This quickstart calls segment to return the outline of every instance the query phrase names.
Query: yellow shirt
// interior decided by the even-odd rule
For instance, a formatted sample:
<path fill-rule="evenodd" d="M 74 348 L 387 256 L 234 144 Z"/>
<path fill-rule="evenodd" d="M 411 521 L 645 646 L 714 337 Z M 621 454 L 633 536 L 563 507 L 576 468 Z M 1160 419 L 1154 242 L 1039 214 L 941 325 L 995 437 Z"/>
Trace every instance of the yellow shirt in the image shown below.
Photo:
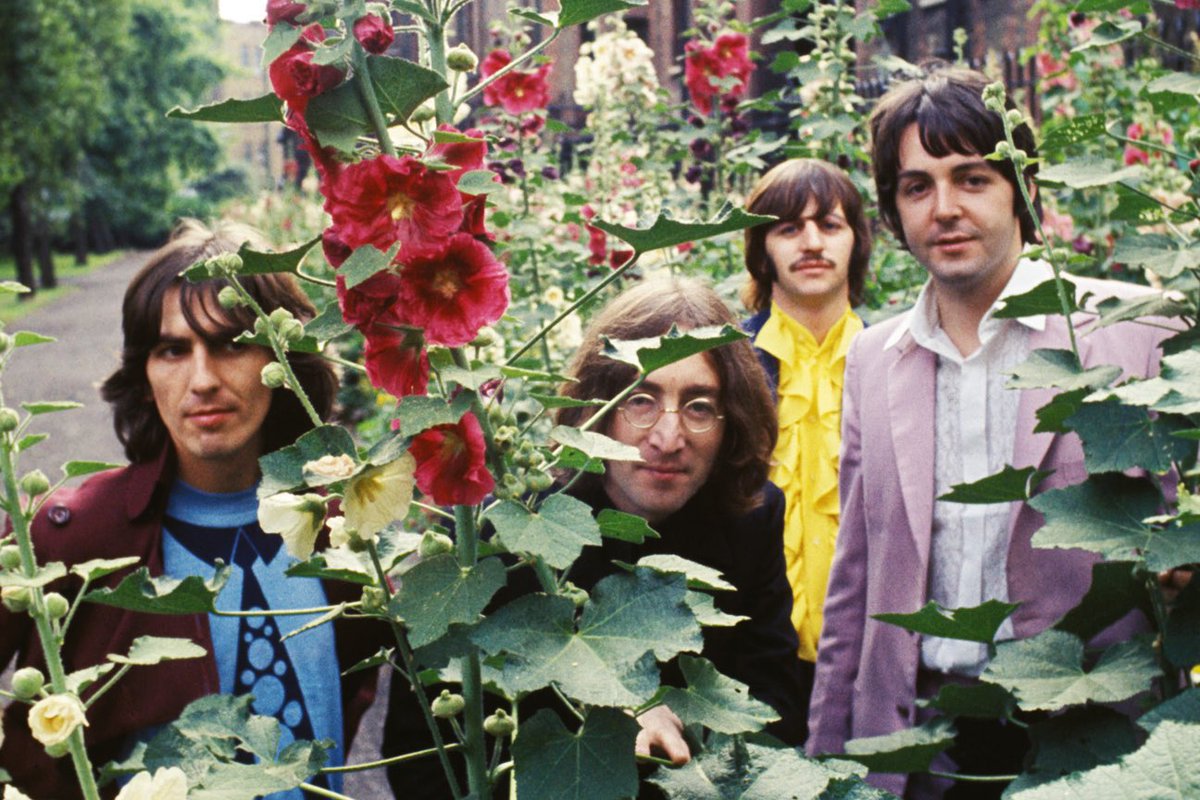
<path fill-rule="evenodd" d="M 819 345 L 811 332 L 772 303 L 770 316 L 755 339 L 755 345 L 780 360 L 778 395 L 779 437 L 774 453 L 770 478 L 783 490 L 787 503 L 784 532 L 784 546 L 788 577 L 793 593 L 792 619 L 800 638 L 799 656 L 814 662 L 822 621 L 822 612 L 837 532 L 839 513 L 838 474 L 841 402 L 846 353 L 853 338 L 863 329 L 863 322 L 848 308 Z"/>

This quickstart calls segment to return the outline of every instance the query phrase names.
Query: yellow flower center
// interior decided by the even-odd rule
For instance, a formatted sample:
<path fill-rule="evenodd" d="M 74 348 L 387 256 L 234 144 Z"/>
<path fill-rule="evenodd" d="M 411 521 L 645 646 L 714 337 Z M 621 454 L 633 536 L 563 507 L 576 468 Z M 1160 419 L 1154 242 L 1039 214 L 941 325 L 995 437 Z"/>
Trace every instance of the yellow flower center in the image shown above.
<path fill-rule="evenodd" d="M 398 193 L 389 197 L 388 206 L 391 218 L 397 222 L 407 219 L 411 214 L 412 209 L 415 204 L 412 198 L 405 194 Z"/>
<path fill-rule="evenodd" d="M 358 481 L 354 488 L 355 493 L 358 499 L 362 503 L 367 504 L 376 502 L 383 493 L 383 485 L 378 475 L 374 475 L 369 477 L 364 477 Z"/>
<path fill-rule="evenodd" d="M 446 299 L 450 299 L 454 297 L 462 287 L 462 283 L 457 273 L 451 269 L 444 271 L 439 271 L 433 280 L 432 287 L 435 292 Z"/>

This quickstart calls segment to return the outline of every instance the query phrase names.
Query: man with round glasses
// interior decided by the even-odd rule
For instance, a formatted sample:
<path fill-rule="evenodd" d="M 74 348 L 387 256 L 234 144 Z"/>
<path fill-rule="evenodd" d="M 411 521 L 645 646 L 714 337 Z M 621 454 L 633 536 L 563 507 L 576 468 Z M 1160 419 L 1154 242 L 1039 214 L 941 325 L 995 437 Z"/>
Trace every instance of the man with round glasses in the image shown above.
<path fill-rule="evenodd" d="M 722 612 L 747 618 L 736 626 L 705 628 L 703 654 L 723 673 L 747 684 L 752 695 L 775 708 L 782 719 L 767 729 L 792 745 L 803 742 L 812 668 L 795 656 L 799 641 L 790 620 L 791 592 L 786 578 L 782 545 L 784 497 L 766 478 L 776 435 L 774 407 L 766 379 L 748 341 L 743 340 L 686 358 L 651 372 L 615 413 L 602 420 L 596 430 L 640 450 L 641 462 L 607 461 L 603 475 L 586 474 L 569 490 L 596 510 L 613 509 L 644 517 L 662 538 L 645 540 L 641 545 L 606 538 L 601 548 L 586 548 L 569 575 L 584 590 L 615 569 L 614 560 L 630 563 L 653 553 L 672 553 L 719 570 L 737 591 L 716 593 L 714 603 Z M 737 322 L 714 291 L 690 279 L 669 279 L 642 283 L 615 298 L 594 316 L 567 374 L 573 379 L 560 392 L 578 399 L 612 399 L 636 380 L 636 368 L 604 356 L 604 339 L 633 340 L 665 335 L 673 325 L 683 330 Z M 640 716 L 639 752 L 660 751 L 677 763 L 685 763 L 690 755 L 679 720 L 667 707 Z M 561 424 L 580 425 L 595 408 L 563 408 L 557 416 Z"/>

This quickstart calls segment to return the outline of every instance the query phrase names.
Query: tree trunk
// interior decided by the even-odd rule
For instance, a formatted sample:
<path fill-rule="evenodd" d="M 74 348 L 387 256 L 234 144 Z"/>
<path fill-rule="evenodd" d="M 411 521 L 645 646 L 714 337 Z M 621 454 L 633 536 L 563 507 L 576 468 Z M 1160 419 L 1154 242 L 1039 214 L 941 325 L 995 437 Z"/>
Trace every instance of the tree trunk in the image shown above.
<path fill-rule="evenodd" d="M 47 289 L 57 288 L 57 281 L 51 247 L 50 228 L 44 213 L 40 210 L 35 216 L 34 243 L 39 269 L 41 287 Z"/>
<path fill-rule="evenodd" d="M 13 253 L 16 264 L 16 280 L 29 288 L 30 292 L 20 295 L 21 299 L 31 297 L 38 289 L 34 278 L 31 235 L 31 222 L 29 213 L 27 184 L 23 181 L 13 189 L 10 198 L 13 233 Z"/>
<path fill-rule="evenodd" d="M 74 246 L 74 263 L 78 266 L 86 266 L 88 253 L 87 230 L 82 210 L 77 210 L 72 214 L 70 223 L 71 235 Z"/>

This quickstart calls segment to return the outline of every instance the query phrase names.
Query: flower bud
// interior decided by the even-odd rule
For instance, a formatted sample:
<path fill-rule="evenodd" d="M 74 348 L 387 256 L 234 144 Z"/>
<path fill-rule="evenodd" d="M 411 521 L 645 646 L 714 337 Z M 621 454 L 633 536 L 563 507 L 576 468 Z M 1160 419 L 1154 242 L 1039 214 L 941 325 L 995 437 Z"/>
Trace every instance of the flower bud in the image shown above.
<path fill-rule="evenodd" d="M 1011 127 L 1015 128 L 1024 123 L 1024 115 L 1017 109 L 1009 109 L 1006 113 L 1006 119 Z"/>
<path fill-rule="evenodd" d="M 493 435 L 493 439 L 496 446 L 502 453 L 511 449 L 517 438 L 519 431 L 515 426 L 507 425 L 503 425 L 496 428 Z"/>
<path fill-rule="evenodd" d="M 0 547 L 0 567 L 6 570 L 15 570 L 19 568 L 21 564 L 21 558 L 19 546 L 11 544 Z"/>
<path fill-rule="evenodd" d="M 12 677 L 12 691 L 20 700 L 30 700 L 39 693 L 45 682 L 44 674 L 36 667 L 25 667 L 15 671 Z"/>
<path fill-rule="evenodd" d="M 205 262 L 205 266 L 208 272 L 211 277 L 231 277 L 237 275 L 243 264 L 241 257 L 234 253 L 223 253 L 209 259 Z"/>
<path fill-rule="evenodd" d="M 577 608 L 581 608 L 588 600 L 589 596 L 588 592 L 577 586 L 568 580 L 559 594 L 570 599 Z"/>
<path fill-rule="evenodd" d="M 498 498 L 505 499 L 515 499 L 520 497 L 524 492 L 525 484 L 520 478 L 510 472 L 504 474 L 500 484 L 495 491 Z"/>
<path fill-rule="evenodd" d="M 282 339 L 287 343 L 294 344 L 303 338 L 304 334 L 304 328 L 302 323 L 298 320 L 294 319 L 284 321 L 278 325 L 278 331 Z"/>
<path fill-rule="evenodd" d="M 69 750 L 69 742 L 64 741 L 54 745 L 45 746 L 44 749 L 45 753 L 51 758 L 60 758 L 68 754 Z"/>
<path fill-rule="evenodd" d="M 47 592 L 44 596 L 44 601 L 47 612 L 50 618 L 56 620 L 65 617 L 69 610 L 69 603 L 65 597 L 59 593 L 55 592 Z"/>
<path fill-rule="evenodd" d="M 426 530 L 423 535 L 418 548 L 419 555 L 423 558 L 431 558 L 443 554 L 452 552 L 454 548 L 453 540 L 445 534 L 432 530 Z"/>
<path fill-rule="evenodd" d="M 480 348 L 491 346 L 499 341 L 499 337 L 494 329 L 489 326 L 483 326 L 477 333 L 474 339 L 469 342 L 469 346 Z"/>
<path fill-rule="evenodd" d="M 460 43 L 446 51 L 446 64 L 449 69 L 460 72 L 473 72 L 477 68 L 478 62 L 478 57 L 465 43 Z"/>
<path fill-rule="evenodd" d="M 1003 82 L 995 82 L 986 86 L 983 91 L 982 96 L 986 107 L 1001 113 L 1003 113 L 1006 94 L 1006 90 Z"/>
<path fill-rule="evenodd" d="M 424 103 L 416 108 L 409 117 L 410 122 L 419 124 L 430 120 L 434 118 L 436 114 L 435 107 L 428 103 Z"/>
<path fill-rule="evenodd" d="M 363 588 L 361 600 L 361 608 L 363 612 L 371 614 L 386 614 L 387 610 L 388 600 L 387 596 L 383 589 L 371 586 L 367 586 Z"/>
<path fill-rule="evenodd" d="M 238 292 L 233 286 L 224 286 L 219 292 L 217 298 L 219 305 L 226 310 L 231 310 L 244 304 L 244 300 Z"/>
<path fill-rule="evenodd" d="M 525 483 L 529 490 L 535 493 L 539 493 L 548 490 L 553 484 L 553 477 L 548 473 L 543 470 L 537 469 L 532 469 L 526 473 Z"/>
<path fill-rule="evenodd" d="M 277 362 L 270 362 L 263 367 L 261 371 L 261 381 L 263 385 L 269 388 L 274 389 L 282 387 L 286 384 L 286 373 L 282 365 Z"/>
<path fill-rule="evenodd" d="M 20 586 L 7 586 L 0 589 L 0 600 L 7 609 L 14 613 L 22 613 L 28 610 L 32 601 L 32 595 L 31 591 L 28 587 Z"/>
<path fill-rule="evenodd" d="M 496 738 L 506 738 L 512 735 L 516 727 L 515 721 L 502 709 L 497 709 L 494 713 L 485 718 L 483 725 L 485 733 Z"/>
<path fill-rule="evenodd" d="M 995 151 L 996 155 L 1002 158 L 1011 158 L 1013 150 L 1012 146 L 1006 141 L 1001 141 L 996 144 Z"/>
<path fill-rule="evenodd" d="M 21 491 L 31 497 L 35 497 L 46 493 L 50 488 L 50 484 L 49 480 L 43 472 L 35 469 L 24 475 L 21 479 L 19 484 Z"/>
<path fill-rule="evenodd" d="M 465 706 L 465 701 L 461 694 L 451 694 L 449 690 L 443 689 L 440 695 L 431 702 L 431 710 L 434 717 L 441 719 L 447 719 L 452 718 L 461 713 Z"/>
<path fill-rule="evenodd" d="M 294 315 L 286 308 L 280 307 L 275 309 L 269 314 L 268 319 L 273 326 L 278 327 L 287 320 L 295 320 Z"/>
<path fill-rule="evenodd" d="M 2 407 L 0 410 L 0 433 L 7 433 L 16 429 L 20 423 L 20 418 L 17 411 L 9 407 Z"/>

